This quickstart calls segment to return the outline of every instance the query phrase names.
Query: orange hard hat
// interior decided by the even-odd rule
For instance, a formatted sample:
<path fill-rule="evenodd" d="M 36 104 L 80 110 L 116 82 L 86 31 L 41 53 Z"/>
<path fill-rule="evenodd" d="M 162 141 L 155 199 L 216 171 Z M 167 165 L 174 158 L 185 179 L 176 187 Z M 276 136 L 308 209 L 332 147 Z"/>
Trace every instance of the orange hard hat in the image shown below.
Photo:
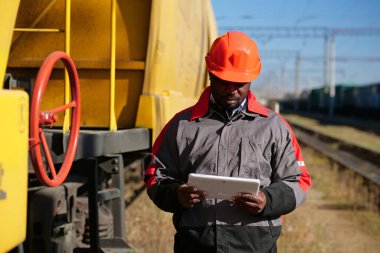
<path fill-rule="evenodd" d="M 206 61 L 207 69 L 213 74 L 219 78 L 227 81 L 236 82 L 250 82 L 257 78 L 260 72 L 261 68 L 260 55 L 259 57 L 258 49 L 255 42 L 242 32 L 236 31 L 230 31 L 216 39 L 213 43 L 206 57 Z"/>

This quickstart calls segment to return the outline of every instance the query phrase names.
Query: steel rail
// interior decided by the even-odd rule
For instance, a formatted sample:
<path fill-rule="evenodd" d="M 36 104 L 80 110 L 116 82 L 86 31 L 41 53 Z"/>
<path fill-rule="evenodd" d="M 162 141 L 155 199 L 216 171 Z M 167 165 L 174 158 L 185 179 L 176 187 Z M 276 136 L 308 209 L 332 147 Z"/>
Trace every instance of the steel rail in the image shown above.
<path fill-rule="evenodd" d="M 292 124 L 292 127 L 296 133 L 297 138 L 299 142 L 316 150 L 337 163 L 342 166 L 351 170 L 379 186 L 380 186 L 380 168 L 379 163 L 371 162 L 359 155 L 362 152 L 357 152 L 353 153 L 348 150 L 343 150 L 335 147 L 328 143 L 334 138 L 329 136 L 325 136 L 310 129 L 305 128 L 295 124 Z M 371 151 L 363 149 L 360 147 L 354 147 L 366 153 L 367 152 L 371 153 Z M 335 139 L 335 143 L 343 142 L 341 140 Z M 323 141 L 323 139 L 327 139 L 330 141 Z"/>

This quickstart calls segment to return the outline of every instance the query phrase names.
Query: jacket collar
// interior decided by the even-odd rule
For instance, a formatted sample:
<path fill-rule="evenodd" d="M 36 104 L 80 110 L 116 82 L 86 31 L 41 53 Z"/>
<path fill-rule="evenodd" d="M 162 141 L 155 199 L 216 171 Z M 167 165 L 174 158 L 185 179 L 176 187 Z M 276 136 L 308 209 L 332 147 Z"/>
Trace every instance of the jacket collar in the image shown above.
<path fill-rule="evenodd" d="M 190 121 L 200 118 L 206 115 L 208 111 L 209 108 L 208 108 L 211 92 L 210 86 L 208 86 L 203 92 L 200 97 L 200 98 L 197 103 L 193 106 L 193 109 L 192 114 L 190 118 Z M 268 113 L 266 108 L 259 104 L 256 98 L 252 92 L 253 91 L 249 91 L 247 99 L 248 99 L 247 111 L 252 113 L 256 113 L 266 117 L 268 116 Z"/>

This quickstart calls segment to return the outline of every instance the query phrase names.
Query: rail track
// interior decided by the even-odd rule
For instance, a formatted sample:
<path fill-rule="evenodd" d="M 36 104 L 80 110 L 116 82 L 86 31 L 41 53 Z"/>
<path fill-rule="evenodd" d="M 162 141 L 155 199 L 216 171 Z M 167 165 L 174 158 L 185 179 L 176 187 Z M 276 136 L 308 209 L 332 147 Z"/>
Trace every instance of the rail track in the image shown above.
<path fill-rule="evenodd" d="M 380 153 L 378 150 L 361 147 L 358 146 L 349 141 L 334 138 L 325 134 L 321 133 L 300 125 L 294 122 L 291 122 L 292 127 L 297 137 L 298 141 L 304 145 L 309 147 L 329 158 L 332 166 L 337 166 L 341 170 L 347 169 L 355 173 L 351 180 L 355 182 L 356 178 L 357 177 L 361 178 L 360 183 L 353 183 L 355 188 L 361 188 L 359 192 L 366 192 L 367 198 L 365 201 L 370 202 L 377 210 L 375 211 L 380 211 Z"/>

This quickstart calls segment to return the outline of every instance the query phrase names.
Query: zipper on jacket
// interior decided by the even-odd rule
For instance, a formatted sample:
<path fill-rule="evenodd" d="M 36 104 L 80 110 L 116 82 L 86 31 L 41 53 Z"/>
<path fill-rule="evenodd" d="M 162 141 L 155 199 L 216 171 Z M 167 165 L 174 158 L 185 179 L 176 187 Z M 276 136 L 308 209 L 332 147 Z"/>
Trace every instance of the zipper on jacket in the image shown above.
<path fill-rule="evenodd" d="M 269 227 L 272 237 L 274 237 L 274 229 L 272 221 L 269 217 L 268 220 Z"/>

